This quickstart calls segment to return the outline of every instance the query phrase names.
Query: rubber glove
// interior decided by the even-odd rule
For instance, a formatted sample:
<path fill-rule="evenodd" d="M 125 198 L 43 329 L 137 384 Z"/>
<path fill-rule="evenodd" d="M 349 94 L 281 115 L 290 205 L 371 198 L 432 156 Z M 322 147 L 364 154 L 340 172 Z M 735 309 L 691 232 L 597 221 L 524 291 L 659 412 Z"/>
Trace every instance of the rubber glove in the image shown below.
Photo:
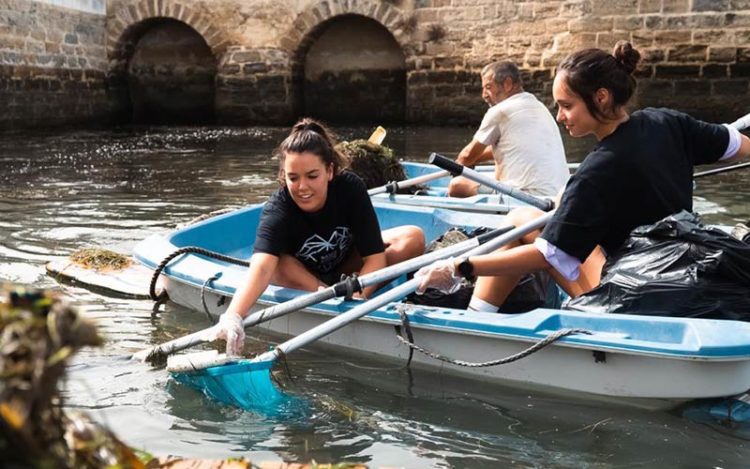
<path fill-rule="evenodd" d="M 438 290 L 446 294 L 450 294 L 455 292 L 460 288 L 463 278 L 456 275 L 455 264 L 455 259 L 452 257 L 437 261 L 431 265 L 423 267 L 415 273 L 415 278 L 421 278 L 420 284 L 416 290 L 417 294 L 421 295 L 430 287 Z"/>
<path fill-rule="evenodd" d="M 227 311 L 221 315 L 217 324 L 208 330 L 206 334 L 202 338 L 208 341 L 222 339 L 226 340 L 226 352 L 227 356 L 240 356 L 243 350 L 245 338 L 245 332 L 242 323 L 243 319 L 240 315 L 233 311 Z"/>

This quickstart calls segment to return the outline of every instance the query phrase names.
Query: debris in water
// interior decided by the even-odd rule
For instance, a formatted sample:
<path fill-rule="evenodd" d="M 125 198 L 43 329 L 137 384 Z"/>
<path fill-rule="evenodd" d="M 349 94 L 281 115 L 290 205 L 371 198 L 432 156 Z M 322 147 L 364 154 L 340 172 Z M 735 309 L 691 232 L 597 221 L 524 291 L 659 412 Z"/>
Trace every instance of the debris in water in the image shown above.
<path fill-rule="evenodd" d="M 132 262 L 131 259 L 124 255 L 104 248 L 88 247 L 90 248 L 82 248 L 73 252 L 69 257 L 75 263 L 85 268 L 99 271 L 116 270 L 121 270 L 130 266 Z"/>
<path fill-rule="evenodd" d="M 80 414 L 66 415 L 57 383 L 64 377 L 67 360 L 82 346 L 99 346 L 102 341 L 94 325 L 80 317 L 76 311 L 52 293 L 20 287 L 5 287 L 0 302 L 0 433 L 0 460 L 20 466 L 66 468 L 145 467 L 136 453 L 117 439 L 112 433 Z"/>
<path fill-rule="evenodd" d="M 363 139 L 340 142 L 336 148 L 350 160 L 350 169 L 364 180 L 368 189 L 382 186 L 390 182 L 406 180 L 406 174 L 401 164 L 394 155 L 393 150 L 386 146 L 371 143 Z"/>

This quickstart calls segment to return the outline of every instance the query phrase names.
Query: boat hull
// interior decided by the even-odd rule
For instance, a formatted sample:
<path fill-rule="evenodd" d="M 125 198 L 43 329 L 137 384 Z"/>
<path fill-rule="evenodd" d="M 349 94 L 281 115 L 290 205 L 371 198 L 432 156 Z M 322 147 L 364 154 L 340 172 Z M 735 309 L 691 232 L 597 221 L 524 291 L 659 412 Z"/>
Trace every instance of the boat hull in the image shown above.
<path fill-rule="evenodd" d="M 461 310 L 390 303 L 359 320 L 315 342 L 311 346 L 332 349 L 343 355 L 359 355 L 404 363 L 409 355 L 409 348 L 396 339 L 396 326 L 401 324 L 399 312 L 402 308 L 409 318 L 416 344 L 445 356 L 469 362 L 485 362 L 516 354 L 554 333 L 571 328 L 587 330 L 591 333 L 570 335 L 535 353 L 509 364 L 490 367 L 470 367 L 449 363 L 415 352 L 413 366 L 433 370 L 444 375 L 471 378 L 480 386 L 505 385 L 541 389 L 588 398 L 602 398 L 648 407 L 670 407 L 692 399 L 730 396 L 750 389 L 750 324 L 742 322 L 683 318 L 586 313 L 562 310 L 538 309 L 527 313 L 512 315 L 469 312 Z M 245 268 L 192 253 L 173 260 L 164 271 L 165 285 L 172 302 L 216 317 L 223 312 L 244 276 Z M 150 237 L 135 248 L 135 258 L 152 269 L 177 248 L 196 245 L 228 255 L 249 258 L 252 244 L 247 235 L 248 227 L 257 222 L 260 210 L 256 207 L 208 220 L 165 236 Z M 447 226 L 480 221 L 485 225 L 502 226 L 503 217 L 475 215 L 375 204 L 383 226 L 409 222 L 421 225 L 430 239 Z M 332 299 L 254 327 L 282 337 L 295 336 L 359 304 L 357 300 Z M 255 306 L 254 310 L 285 302 L 306 293 L 269 285 Z"/>
<path fill-rule="evenodd" d="M 489 367 L 466 367 L 440 361 L 418 352 L 414 353 L 412 365 L 444 374 L 472 379 L 484 386 L 501 385 L 544 390 L 565 394 L 584 393 L 589 397 L 614 399 L 620 402 L 648 408 L 668 408 L 693 399 L 728 396 L 744 392 L 750 382 L 750 357 L 733 359 L 684 357 L 667 357 L 658 354 L 628 353 L 593 344 L 572 343 L 564 339 L 511 364 Z M 547 335 L 530 338 L 468 330 L 440 325 L 467 312 L 435 308 L 413 307 L 410 314 L 415 344 L 451 358 L 471 362 L 491 361 L 521 352 Z M 380 310 L 317 341 L 313 346 L 344 355 L 352 355 L 405 363 L 409 355 L 409 348 L 397 339 L 395 327 L 401 325 L 395 306 L 390 309 Z M 333 317 L 359 302 L 334 299 L 255 326 L 282 339 L 297 335 Z M 221 315 L 230 299 L 223 293 L 200 288 L 169 278 L 167 286 L 171 301 L 194 310 L 204 311 L 203 300 L 212 316 Z M 297 295 L 293 290 L 272 288 L 254 307 L 253 312 Z M 515 315 L 472 313 L 480 321 L 513 324 Z M 414 323 L 415 316 L 419 317 L 428 324 Z"/>

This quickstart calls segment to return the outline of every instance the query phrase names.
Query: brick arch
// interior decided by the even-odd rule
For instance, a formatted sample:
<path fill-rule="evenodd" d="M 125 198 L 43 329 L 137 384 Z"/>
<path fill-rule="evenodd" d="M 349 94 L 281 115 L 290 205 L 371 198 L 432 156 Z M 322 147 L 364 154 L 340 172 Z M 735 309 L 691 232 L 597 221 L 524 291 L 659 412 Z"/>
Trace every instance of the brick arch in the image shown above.
<path fill-rule="evenodd" d="M 321 25 L 338 16 L 347 15 L 360 15 L 371 19 L 379 23 L 389 31 L 406 55 L 408 35 L 405 31 L 404 26 L 406 19 L 399 9 L 384 1 L 362 0 L 325 0 L 302 11 L 295 19 L 291 27 L 282 37 L 279 44 L 282 48 L 294 53 L 306 49 L 315 38 L 315 31 L 320 29 Z"/>
<path fill-rule="evenodd" d="M 295 115 L 307 114 L 335 123 L 338 119 L 350 119 L 361 120 L 365 118 L 356 110 L 358 106 L 338 108 L 335 99 L 331 100 L 325 98 L 333 86 L 337 88 L 337 93 L 350 93 L 360 105 L 371 108 L 373 100 L 384 98 L 383 93 L 393 98 L 403 93 L 403 99 L 391 99 L 392 106 L 379 106 L 377 116 L 367 117 L 390 122 L 403 122 L 405 118 L 407 59 L 412 53 L 412 48 L 408 43 L 408 33 L 404 32 L 404 18 L 398 9 L 383 1 L 374 2 L 367 0 L 327 0 L 301 13 L 293 22 L 293 26 L 279 44 L 281 50 L 287 51 L 290 61 L 290 96 Z M 308 54 L 315 42 L 325 34 L 334 23 L 355 18 L 374 24 L 391 38 L 392 44 L 388 48 L 399 53 L 403 64 L 399 69 L 403 76 L 386 76 L 389 72 L 384 70 L 383 74 L 367 75 L 373 79 L 368 82 L 371 92 L 362 92 L 363 88 L 361 83 L 351 90 L 349 86 L 355 81 L 345 78 L 337 72 L 336 77 L 342 81 L 334 85 L 332 80 L 325 80 L 321 90 L 308 83 L 305 77 L 305 64 Z M 308 85 L 317 90 L 311 93 Z"/>
<path fill-rule="evenodd" d="M 126 61 L 129 50 L 128 43 L 134 36 L 138 36 L 142 31 L 144 23 L 154 19 L 172 19 L 184 23 L 196 31 L 204 40 L 218 61 L 231 43 L 222 29 L 213 25 L 211 19 L 201 12 L 189 6 L 189 2 L 173 0 L 141 0 L 140 2 L 126 6 L 122 6 L 108 15 L 107 24 L 107 56 L 117 62 Z"/>

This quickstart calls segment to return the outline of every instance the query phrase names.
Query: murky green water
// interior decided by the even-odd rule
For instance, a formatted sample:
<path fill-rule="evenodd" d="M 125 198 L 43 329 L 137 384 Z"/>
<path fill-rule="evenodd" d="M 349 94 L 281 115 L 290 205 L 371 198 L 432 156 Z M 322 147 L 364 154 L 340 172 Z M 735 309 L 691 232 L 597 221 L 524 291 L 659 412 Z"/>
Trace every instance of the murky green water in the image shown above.
<path fill-rule="evenodd" d="M 122 358 L 140 348 L 208 326 L 206 316 L 173 306 L 153 315 L 151 302 L 115 298 L 57 282 L 44 274 L 44 263 L 84 246 L 103 246 L 126 252 L 139 240 L 216 209 L 261 201 L 275 188 L 276 163 L 269 155 L 286 130 L 259 128 L 159 129 L 0 134 L 0 280 L 60 289 L 89 316 L 97 320 L 109 340 L 104 348 L 82 351 L 71 368 L 65 392 L 68 408 L 89 411 L 130 444 L 156 454 L 216 458 L 244 456 L 253 460 L 342 461 L 411 468 L 458 467 L 743 467 L 750 456 L 748 430 L 693 423 L 676 412 L 647 411 L 517 390 L 484 389 L 442 376 L 409 373 L 402 369 L 384 368 L 382 364 L 304 351 L 291 356 L 292 391 L 306 399 L 305 412 L 289 417 L 262 416 L 216 405 L 191 390 L 173 384 L 165 372 Z M 697 209 L 707 213 L 708 221 L 728 223 L 750 220 L 748 173 L 737 172 L 702 180 L 697 189 Z M 392 129 L 386 141 L 407 159 L 423 160 L 431 150 L 453 156 L 473 132 L 467 128 Z M 590 142 L 567 142 L 571 160 L 580 159 Z M 370 129 L 338 129 L 345 138 L 366 136 Z M 264 337 L 253 337 L 250 349 L 263 350 L 269 346 Z"/>

